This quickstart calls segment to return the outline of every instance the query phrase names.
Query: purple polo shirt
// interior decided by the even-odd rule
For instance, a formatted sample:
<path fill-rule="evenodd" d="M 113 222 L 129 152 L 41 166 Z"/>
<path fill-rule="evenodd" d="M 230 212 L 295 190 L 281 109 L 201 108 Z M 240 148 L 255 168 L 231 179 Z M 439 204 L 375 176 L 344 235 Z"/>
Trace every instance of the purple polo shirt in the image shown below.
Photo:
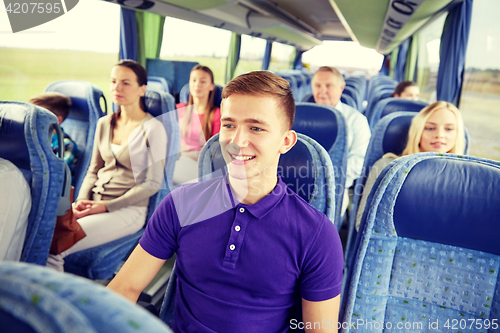
<path fill-rule="evenodd" d="M 323 214 L 313 208 L 286 186 L 280 178 L 276 187 L 269 195 L 252 205 L 246 205 L 236 201 L 225 178 L 219 177 L 207 181 L 183 186 L 171 193 L 162 201 L 154 213 L 140 241 L 141 247 L 155 258 L 168 259 L 176 252 L 177 290 L 172 328 L 176 332 L 287 332 L 291 320 L 300 314 L 301 298 L 311 301 L 321 301 L 333 298 L 340 294 L 342 281 L 343 253 L 339 236 L 331 221 Z"/>

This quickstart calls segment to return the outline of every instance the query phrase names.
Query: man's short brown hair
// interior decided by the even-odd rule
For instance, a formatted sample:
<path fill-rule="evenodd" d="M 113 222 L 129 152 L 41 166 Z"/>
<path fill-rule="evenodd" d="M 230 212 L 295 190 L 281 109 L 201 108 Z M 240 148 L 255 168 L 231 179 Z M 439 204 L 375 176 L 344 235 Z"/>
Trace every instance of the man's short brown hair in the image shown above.
<path fill-rule="evenodd" d="M 62 94 L 55 92 L 46 92 L 34 96 L 30 98 L 29 103 L 46 108 L 57 116 L 62 116 L 63 120 L 68 116 L 72 103 L 71 98 Z"/>
<path fill-rule="evenodd" d="M 222 92 L 222 100 L 226 99 L 234 94 L 261 96 L 267 96 L 275 98 L 277 104 L 284 112 L 286 122 L 287 130 L 291 129 L 293 125 L 295 113 L 295 104 L 292 92 L 289 83 L 284 79 L 268 71 L 254 71 L 245 74 L 239 75 L 228 83 L 224 88 Z"/>

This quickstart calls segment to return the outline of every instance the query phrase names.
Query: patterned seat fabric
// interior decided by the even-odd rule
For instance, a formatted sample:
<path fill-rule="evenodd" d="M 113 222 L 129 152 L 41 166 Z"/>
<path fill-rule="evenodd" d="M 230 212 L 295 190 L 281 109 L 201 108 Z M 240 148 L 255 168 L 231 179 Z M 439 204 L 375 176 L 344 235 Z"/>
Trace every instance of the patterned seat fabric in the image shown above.
<path fill-rule="evenodd" d="M 115 241 L 69 255 L 65 260 L 65 271 L 92 279 L 107 279 L 112 277 L 120 263 L 132 249 L 144 232 L 144 228 L 134 234 L 124 237 Z M 175 112 L 172 112 L 175 108 L 173 96 L 165 92 L 146 91 L 145 98 L 145 103 L 146 111 L 156 117 L 156 119 L 163 123 L 167 134 L 167 160 L 165 166 L 164 183 L 158 192 L 150 198 L 147 221 L 163 198 L 170 192 L 175 164 L 180 152 L 180 131 Z"/>
<path fill-rule="evenodd" d="M 74 173 L 72 183 L 75 187 L 74 197 L 76 198 L 91 161 L 93 145 L 96 127 L 98 119 L 104 115 L 100 105 L 100 99 L 104 98 L 104 105 L 107 105 L 103 94 L 100 88 L 88 82 L 73 80 L 65 80 L 52 83 L 46 88 L 46 92 L 58 92 L 71 98 L 72 104 L 68 116 L 61 125 L 65 133 L 69 135 L 76 144 L 78 149 L 77 154 L 77 162 Z"/>
<path fill-rule="evenodd" d="M 31 193 L 32 207 L 29 215 L 26 236 L 20 260 L 45 266 L 47 260 L 55 226 L 57 210 L 62 192 L 64 179 L 65 162 L 52 152 L 50 139 L 54 130 L 58 130 L 62 141 L 62 137 L 56 116 L 42 108 L 27 103 L 9 102 L 0 102 L 0 153 L 0 157 L 9 160 L 21 170 L 30 186 Z"/>
<path fill-rule="evenodd" d="M 344 192 L 347 161 L 347 143 L 345 121 L 343 116 L 334 108 L 327 106 L 308 103 L 297 103 L 295 119 L 292 129 L 311 138 L 321 145 L 329 154 L 335 172 L 335 200 L 336 210 L 334 218 L 338 231 L 341 226 L 341 212 L 343 196 Z"/>
<path fill-rule="evenodd" d="M 2 332 L 34 332 L 41 333 L 54 332 L 97 333 L 102 332 L 167 333 L 171 331 L 166 325 L 139 306 L 130 303 L 122 297 L 100 285 L 72 275 L 60 273 L 48 268 L 21 263 L 0 262 L 0 318 L 2 318 Z"/>
<path fill-rule="evenodd" d="M 344 305 L 345 313 L 343 319 L 346 324 L 342 332 L 380 332 L 388 330 L 388 322 L 395 330 L 398 324 L 406 332 L 452 331 L 453 326 L 463 332 L 497 332 L 500 326 L 492 327 L 493 319 L 500 319 L 500 248 L 498 241 L 500 234 L 500 199 L 494 192 L 500 185 L 500 162 L 450 154 L 420 153 L 396 159 L 378 178 L 367 202 L 370 208 L 364 212 L 356 245 L 356 258 L 351 273 Z M 466 323 L 467 330 L 458 325 Z"/>

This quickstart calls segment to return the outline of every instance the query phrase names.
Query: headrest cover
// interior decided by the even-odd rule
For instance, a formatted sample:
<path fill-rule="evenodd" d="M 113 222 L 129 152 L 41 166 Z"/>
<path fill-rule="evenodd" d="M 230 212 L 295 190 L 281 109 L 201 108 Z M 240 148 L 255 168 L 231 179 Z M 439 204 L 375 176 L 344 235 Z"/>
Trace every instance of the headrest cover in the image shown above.
<path fill-rule="evenodd" d="M 338 129 L 337 131 L 338 125 L 337 118 L 334 112 L 330 109 L 321 105 L 311 104 L 297 104 L 295 117 L 292 129 L 299 133 L 305 134 L 316 141 L 328 152 L 336 141 Z"/>
<path fill-rule="evenodd" d="M 85 81 L 71 80 L 67 80 L 65 81 L 58 81 L 53 83 L 47 87 L 46 91 L 57 92 L 70 97 L 72 101 L 72 105 L 68 117 L 68 119 L 82 120 L 88 122 L 89 118 L 89 99 L 100 112 L 100 99 L 103 95 L 100 89 Z"/>
<path fill-rule="evenodd" d="M 413 101 L 407 100 L 400 98 L 392 98 L 389 100 L 387 100 L 387 103 L 384 108 L 380 117 L 381 118 L 388 114 L 395 112 L 402 111 L 407 111 L 418 112 L 428 105 L 428 104 L 422 101 Z"/>
<path fill-rule="evenodd" d="M 500 168 L 486 164 L 481 164 L 472 160 L 464 160 L 433 158 L 421 161 L 412 168 L 403 183 L 395 203 L 394 212 L 394 223 L 398 236 L 441 243 L 500 255 L 500 197 L 497 192 L 500 187 Z"/>
<path fill-rule="evenodd" d="M 25 138 L 25 119 L 29 114 L 29 105 L 13 104 L 6 104 L 0 103 L 0 157 L 9 160 L 19 168 L 22 169 L 30 170 L 30 156 Z"/>
<path fill-rule="evenodd" d="M 161 115 L 163 113 L 162 108 L 162 104 L 160 92 L 147 90 L 144 96 L 145 107 L 147 112 L 151 114 L 153 117 L 157 117 Z"/>
<path fill-rule="evenodd" d="M 407 115 L 403 116 L 403 115 L 392 120 L 385 130 L 383 141 L 383 149 L 384 153 L 393 153 L 397 155 L 401 155 L 403 151 L 406 146 L 408 138 L 408 132 L 414 115 L 411 116 Z"/>

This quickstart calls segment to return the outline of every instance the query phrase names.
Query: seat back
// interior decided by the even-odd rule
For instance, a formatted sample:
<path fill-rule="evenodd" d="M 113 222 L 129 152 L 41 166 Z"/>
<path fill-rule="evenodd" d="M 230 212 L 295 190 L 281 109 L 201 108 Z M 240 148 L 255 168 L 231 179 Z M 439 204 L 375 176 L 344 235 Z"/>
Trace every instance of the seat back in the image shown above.
<path fill-rule="evenodd" d="M 0 157 L 9 160 L 19 168 L 25 177 L 30 187 L 32 207 L 29 215 L 25 240 L 21 256 L 21 261 L 38 264 L 45 265 L 48 256 L 56 221 L 56 214 L 63 188 L 65 164 L 62 158 L 53 154 L 51 147 L 51 137 L 54 130 L 59 130 L 60 146 L 62 146 L 62 137 L 56 116 L 45 109 L 27 103 L 9 102 L 0 102 L 0 153 Z"/>
<path fill-rule="evenodd" d="M 65 258 L 65 271 L 78 275 L 92 279 L 107 279 L 112 277 L 120 263 L 127 255 L 135 245 L 144 232 L 144 228 L 136 233 L 108 243 L 86 250 L 74 253 Z M 167 159 L 165 163 L 164 178 L 163 184 L 158 192 L 150 198 L 146 222 L 150 218 L 157 206 L 170 191 L 172 188 L 172 181 L 175 164 L 180 152 L 180 131 L 175 112 L 174 100 L 172 96 L 166 92 L 146 91 L 145 98 L 145 106 L 146 110 L 164 125 L 167 135 Z"/>
<path fill-rule="evenodd" d="M 298 87 L 298 85 L 296 77 L 292 74 L 288 73 L 284 71 L 275 72 L 275 74 L 286 80 L 289 84 L 295 101 L 299 101 L 302 99 L 301 92 Z"/>
<path fill-rule="evenodd" d="M 76 198 L 91 161 L 95 131 L 98 119 L 104 115 L 100 105 L 100 99 L 104 98 L 104 105 L 107 105 L 102 92 L 97 86 L 85 81 L 69 80 L 52 82 L 46 89 L 46 92 L 57 92 L 65 95 L 71 98 L 72 104 L 68 116 L 61 125 L 65 133 L 68 134 L 77 146 L 77 162 L 72 181 L 75 188 L 74 196 Z"/>
<path fill-rule="evenodd" d="M 357 105 L 355 101 L 352 97 L 348 95 L 343 93 L 341 96 L 341 102 L 356 109 L 357 109 Z"/>
<path fill-rule="evenodd" d="M 451 154 L 419 153 L 397 159 L 378 178 L 367 202 L 368 209 L 363 215 L 356 247 L 356 256 L 346 296 L 344 322 L 355 322 L 361 318 L 366 318 L 364 326 L 357 329 L 370 331 L 369 322 L 402 323 L 415 331 L 427 331 L 431 324 L 439 320 L 440 326 L 432 328 L 442 332 L 445 323 L 479 321 L 484 324 L 500 317 L 500 248 L 498 241 L 500 234 L 500 199 L 494 192 L 500 185 L 500 162 Z"/>
<path fill-rule="evenodd" d="M 60 273 L 48 268 L 20 263 L 0 262 L 0 318 L 2 318 L 2 332 L 11 333 L 35 332 L 39 333 L 54 332 L 77 332 L 88 333 L 111 332 L 122 332 L 167 333 L 171 331 L 164 323 L 139 306 L 134 305 L 128 302 L 122 297 L 98 284 L 72 275 Z"/>
<path fill-rule="evenodd" d="M 223 88 L 221 85 L 215 84 L 214 95 L 214 106 L 218 107 L 220 108 L 222 97 L 221 98 Z M 179 97 L 180 103 L 188 103 L 190 94 L 189 83 L 187 83 L 181 89 Z"/>
<path fill-rule="evenodd" d="M 369 119 L 373 113 L 375 105 L 380 101 L 387 98 L 391 97 L 391 96 L 394 91 L 394 87 L 390 86 L 391 87 L 383 86 L 382 84 L 382 86 L 375 90 L 368 100 L 367 105 L 365 112 L 365 116 Z"/>
<path fill-rule="evenodd" d="M 162 77 L 152 76 L 148 76 L 147 85 L 147 89 L 157 91 L 166 92 L 170 94 L 171 92 L 169 85 L 166 79 Z"/>
<path fill-rule="evenodd" d="M 340 218 L 346 178 L 347 153 L 346 127 L 344 117 L 335 108 L 326 106 L 308 103 L 297 103 L 294 123 L 292 129 L 309 137 L 316 141 L 327 151 L 335 171 L 335 200 L 336 210 L 334 219 L 337 227 L 340 228 Z"/>
<path fill-rule="evenodd" d="M 418 112 L 422 110 L 428 103 L 421 101 L 415 101 L 407 100 L 400 98 L 385 98 L 387 99 L 380 100 L 374 107 L 371 114 L 368 119 L 369 121 L 370 129 L 374 128 L 379 120 L 390 113 L 403 111 Z"/>
<path fill-rule="evenodd" d="M 355 109 L 359 110 L 358 106 L 362 105 L 362 99 L 360 93 L 356 89 L 351 86 L 346 86 L 343 91 L 342 94 L 348 95 L 349 96 L 355 101 L 356 105 Z"/>

